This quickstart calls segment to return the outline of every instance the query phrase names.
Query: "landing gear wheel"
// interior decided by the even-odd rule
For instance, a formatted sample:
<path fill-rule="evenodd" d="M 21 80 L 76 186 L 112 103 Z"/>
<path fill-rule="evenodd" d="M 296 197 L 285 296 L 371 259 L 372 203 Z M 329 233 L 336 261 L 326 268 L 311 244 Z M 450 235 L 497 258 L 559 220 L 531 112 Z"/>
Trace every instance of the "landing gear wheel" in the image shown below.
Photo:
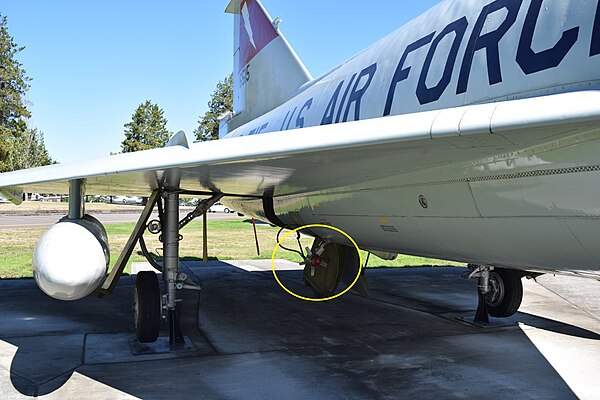
<path fill-rule="evenodd" d="M 325 245 L 324 250 L 319 257 L 319 266 L 313 267 L 310 265 L 305 265 L 303 276 L 305 284 L 313 290 L 318 298 L 325 298 L 334 295 L 343 272 L 340 251 L 337 244 L 332 243 Z M 315 239 L 312 246 L 311 252 L 315 253 L 322 243 L 322 239 Z"/>
<path fill-rule="evenodd" d="M 486 300 L 487 310 L 490 315 L 494 317 L 509 317 L 516 313 L 521 304 L 523 295 L 523 288 L 520 274 L 517 271 L 499 268 L 490 271 L 490 287 L 491 291 L 485 296 Z"/>
<path fill-rule="evenodd" d="M 135 328 L 137 340 L 142 343 L 146 343 L 155 342 L 159 336 L 161 316 L 161 302 L 160 289 L 157 276 L 153 271 L 140 271 L 137 276 L 134 293 L 133 310 L 134 314 Z"/>

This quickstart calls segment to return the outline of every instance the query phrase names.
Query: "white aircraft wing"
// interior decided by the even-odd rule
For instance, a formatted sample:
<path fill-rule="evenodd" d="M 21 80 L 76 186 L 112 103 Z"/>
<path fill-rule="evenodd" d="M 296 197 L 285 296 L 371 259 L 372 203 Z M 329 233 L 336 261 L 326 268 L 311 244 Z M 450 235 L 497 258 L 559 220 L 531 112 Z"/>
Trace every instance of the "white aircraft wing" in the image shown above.
<path fill-rule="evenodd" d="M 73 163 L 61 164 L 0 174 L 0 192 L 17 202 L 21 192 L 68 193 L 68 181 L 75 179 L 86 179 L 86 194 L 147 195 L 151 190 L 168 184 L 169 176 L 176 176 L 176 186 L 188 191 L 222 193 L 241 196 L 263 196 L 268 192 L 276 196 L 342 187 L 427 168 L 440 167 L 460 157 L 466 161 L 478 159 L 560 137 L 596 130 L 600 121 L 600 93 L 589 91 L 470 106 L 277 132 L 188 145 L 183 134 L 176 135 L 166 148 L 130 153 Z"/>

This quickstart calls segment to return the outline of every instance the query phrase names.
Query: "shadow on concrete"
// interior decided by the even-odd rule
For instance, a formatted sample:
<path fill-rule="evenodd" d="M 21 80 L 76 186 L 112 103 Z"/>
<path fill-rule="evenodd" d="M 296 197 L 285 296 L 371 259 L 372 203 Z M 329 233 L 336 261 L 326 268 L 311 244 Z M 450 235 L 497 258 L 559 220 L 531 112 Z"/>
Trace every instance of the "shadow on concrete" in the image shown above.
<path fill-rule="evenodd" d="M 0 281 L 0 302 L 2 309 L 0 317 L 0 340 L 18 348 L 10 364 L 11 380 L 15 388 L 22 394 L 34 395 L 50 393 L 67 381 L 75 369 L 83 364 L 83 354 L 86 334 L 97 332 L 119 332 L 132 330 L 131 309 L 131 277 L 123 277 L 113 296 L 101 299 L 92 296 L 75 302 L 64 302 L 50 298 L 40 291 L 33 280 L 9 281 Z M 49 383 L 53 383 L 47 388 L 40 392 L 39 388 Z"/>
<path fill-rule="evenodd" d="M 470 305 L 461 303 L 463 286 L 446 284 L 455 271 L 448 269 L 415 269 L 399 272 L 374 270 L 371 282 L 374 299 L 351 295 L 326 303 L 309 303 L 292 298 L 275 283 L 270 272 L 246 272 L 222 262 L 213 262 L 207 266 L 190 262 L 189 274 L 202 281 L 201 310 L 197 312 L 195 295 L 187 293 L 184 304 L 184 332 L 195 343 L 209 343 L 213 351 L 192 357 L 136 362 L 109 362 L 92 365 L 85 363 L 86 336 L 93 334 L 132 332 L 130 313 L 131 280 L 125 277 L 113 295 L 102 300 L 90 298 L 74 303 L 57 302 L 43 295 L 32 285 L 22 285 L 13 291 L 10 283 L 0 282 L 0 298 L 3 312 L 0 318 L 0 339 L 18 348 L 10 363 L 9 374 L 10 384 L 21 394 L 31 396 L 51 394 L 64 385 L 76 372 L 110 387 L 139 398 L 279 398 L 294 399 L 317 398 L 451 398 L 480 397 L 567 399 L 577 397 L 537 348 L 519 328 L 485 330 L 465 325 L 442 316 L 448 309 L 444 304 L 445 297 L 450 297 L 458 307 L 452 311 L 475 310 Z M 573 325 L 520 312 L 515 317 L 533 327 L 579 338 L 599 340 L 599 334 Z M 291 284 L 297 284 L 297 270 L 282 273 Z M 410 296 L 417 288 L 423 298 L 410 301 Z M 437 292 L 438 309 L 431 299 Z"/>
<path fill-rule="evenodd" d="M 513 318 L 518 321 L 526 324 L 529 326 L 543 330 L 571 337 L 591 340 L 600 341 L 600 334 L 577 326 L 530 314 L 522 312 L 518 312 Z"/>

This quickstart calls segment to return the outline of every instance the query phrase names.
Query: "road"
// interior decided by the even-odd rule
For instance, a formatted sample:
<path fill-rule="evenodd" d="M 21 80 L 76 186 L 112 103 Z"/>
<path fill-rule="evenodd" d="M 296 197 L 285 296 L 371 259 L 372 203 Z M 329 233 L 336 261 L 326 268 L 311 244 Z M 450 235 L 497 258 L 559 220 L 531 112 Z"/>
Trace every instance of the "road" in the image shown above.
<path fill-rule="evenodd" d="M 62 216 L 59 214 L 42 214 L 38 215 L 23 216 L 7 215 L 0 215 L 0 230 L 9 229 L 47 228 L 56 223 Z M 92 214 L 104 224 L 109 224 L 129 222 L 135 222 L 140 214 L 132 213 L 106 213 L 101 214 Z M 229 214 L 221 213 L 208 213 L 208 220 L 236 219 L 240 218 L 234 213 Z M 182 217 L 186 215 L 185 211 L 181 216 Z"/>

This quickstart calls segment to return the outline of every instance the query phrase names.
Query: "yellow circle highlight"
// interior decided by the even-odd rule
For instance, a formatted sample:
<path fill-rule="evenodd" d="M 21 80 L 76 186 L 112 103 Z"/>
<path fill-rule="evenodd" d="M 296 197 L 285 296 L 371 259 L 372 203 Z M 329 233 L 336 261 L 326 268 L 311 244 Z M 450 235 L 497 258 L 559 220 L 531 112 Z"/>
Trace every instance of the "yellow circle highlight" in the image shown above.
<path fill-rule="evenodd" d="M 359 247 L 353 239 L 347 233 L 340 229 L 332 226 L 320 224 L 310 224 L 295 229 L 286 234 L 277 244 L 272 253 L 272 272 L 278 284 L 289 294 L 299 299 L 309 301 L 318 302 L 331 300 L 341 296 L 350 290 L 355 285 L 359 278 L 362 271 L 362 266 L 363 262 Z M 359 257 L 359 266 L 357 275 L 352 283 L 343 291 L 335 295 L 325 298 L 311 298 L 302 296 L 295 293 L 288 289 L 279 279 L 275 270 L 275 258 L 277 250 L 285 239 L 292 234 L 301 230 L 309 228 L 322 228 L 331 229 L 340 233 L 349 239 L 356 249 Z"/>

